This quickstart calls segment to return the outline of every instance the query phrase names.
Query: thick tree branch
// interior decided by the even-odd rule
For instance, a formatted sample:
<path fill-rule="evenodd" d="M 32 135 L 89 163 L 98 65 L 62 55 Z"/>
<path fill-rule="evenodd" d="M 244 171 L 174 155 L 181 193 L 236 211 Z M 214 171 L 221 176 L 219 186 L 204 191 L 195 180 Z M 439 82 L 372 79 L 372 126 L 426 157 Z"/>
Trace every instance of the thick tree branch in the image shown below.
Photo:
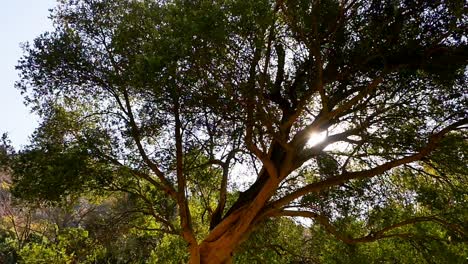
<path fill-rule="evenodd" d="M 378 86 L 383 80 L 383 76 L 389 72 L 384 70 L 382 73 L 371 82 L 354 97 L 345 103 L 333 110 L 329 112 L 328 110 L 324 109 L 312 123 L 296 133 L 290 143 L 297 148 L 305 145 L 308 139 L 310 134 L 314 131 L 319 130 L 322 126 L 326 124 L 341 114 L 357 104 L 358 102 L 375 91 Z"/>
<path fill-rule="evenodd" d="M 367 235 L 362 237 L 354 238 L 337 230 L 337 229 L 330 221 L 327 217 L 313 212 L 307 211 L 280 210 L 270 216 L 280 216 L 303 217 L 314 219 L 316 221 L 328 232 L 338 239 L 347 244 L 353 244 L 373 242 L 381 239 L 397 237 L 402 238 L 420 237 L 421 236 L 411 233 L 394 233 L 388 234 L 386 233 L 402 227 L 423 222 L 433 222 L 441 225 L 448 229 L 453 230 L 462 235 L 466 235 L 459 228 L 442 219 L 433 216 L 417 217 L 399 222 L 376 231 L 372 231 Z"/>
<path fill-rule="evenodd" d="M 306 194 L 319 191 L 334 186 L 339 185 L 353 179 L 359 179 L 370 178 L 383 173 L 398 166 L 420 160 L 430 154 L 438 145 L 443 138 L 445 134 L 468 122 L 468 119 L 463 119 L 448 126 L 439 132 L 430 136 L 427 145 L 418 152 L 412 155 L 391 161 L 385 163 L 374 168 L 367 170 L 355 172 L 345 172 L 341 175 L 307 185 L 295 191 L 272 203 L 267 207 L 272 208 L 277 208 L 283 206 L 292 201 Z"/>
<path fill-rule="evenodd" d="M 218 165 L 220 165 L 223 171 L 222 176 L 222 178 L 219 191 L 219 199 L 218 204 L 211 218 L 210 223 L 210 229 L 212 229 L 220 222 L 222 218 L 222 214 L 224 210 L 227 198 L 227 187 L 230 163 L 233 158 L 238 151 L 239 150 L 235 149 L 230 151 L 227 157 L 225 162 L 219 161 Z"/>
<path fill-rule="evenodd" d="M 128 93 L 126 89 L 123 89 L 123 93 L 130 123 L 131 134 L 137 146 L 139 152 L 143 160 L 156 175 L 160 180 L 162 184 L 166 190 L 171 196 L 175 198 L 177 196 L 175 191 L 172 185 L 155 163 L 149 158 L 145 151 L 141 142 L 140 132 L 133 115 L 132 109 Z"/>
<path fill-rule="evenodd" d="M 183 162 L 184 156 L 183 152 L 182 125 L 180 117 L 180 106 L 178 90 L 177 88 L 176 94 L 174 97 L 173 113 L 175 122 L 174 131 L 176 150 L 176 166 L 177 188 L 177 201 L 179 208 L 179 212 L 183 238 L 189 243 L 190 247 L 197 247 L 198 245 L 197 240 L 193 232 L 192 221 L 190 212 L 189 207 L 186 196 L 186 179 L 184 173 Z"/>

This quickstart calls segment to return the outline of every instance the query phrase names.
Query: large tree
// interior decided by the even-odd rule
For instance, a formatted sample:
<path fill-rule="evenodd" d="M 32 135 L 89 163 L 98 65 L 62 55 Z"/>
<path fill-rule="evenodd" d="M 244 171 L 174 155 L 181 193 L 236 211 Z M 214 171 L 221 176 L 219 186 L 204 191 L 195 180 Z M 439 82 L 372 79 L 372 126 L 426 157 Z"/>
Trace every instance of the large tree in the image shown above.
<path fill-rule="evenodd" d="M 51 16 L 55 29 L 36 38 L 33 43 L 25 46 L 25 55 L 17 65 L 22 77 L 17 85 L 42 121 L 29 146 L 15 154 L 11 162 L 16 192 L 26 198 L 58 200 L 71 193 L 94 190 L 128 192 L 141 211 L 153 217 L 159 231 L 180 236 L 186 241 L 191 263 L 229 263 L 237 248 L 262 223 L 274 217 L 306 217 L 321 225 L 338 239 L 350 244 L 369 242 L 384 238 L 413 238 L 409 225 L 433 222 L 454 237 L 466 238 L 466 216 L 460 208 L 466 198 L 466 151 L 467 97 L 466 93 L 467 19 L 465 1 L 283 0 L 166 1 L 150 0 L 62 0 Z M 422 181 L 435 181 L 460 195 L 438 197 L 441 193 L 418 187 Z M 447 206 L 433 206 L 446 198 Z"/>

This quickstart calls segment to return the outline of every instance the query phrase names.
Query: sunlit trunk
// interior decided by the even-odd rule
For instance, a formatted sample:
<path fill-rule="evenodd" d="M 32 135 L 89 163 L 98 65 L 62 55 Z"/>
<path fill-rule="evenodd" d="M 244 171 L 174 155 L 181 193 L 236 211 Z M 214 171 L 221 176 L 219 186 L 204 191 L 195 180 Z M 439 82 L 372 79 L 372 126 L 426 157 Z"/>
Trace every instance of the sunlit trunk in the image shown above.
<path fill-rule="evenodd" d="M 189 264 L 232 264 L 232 251 L 228 249 L 233 247 L 231 245 L 224 245 L 226 246 L 218 245 L 207 245 L 206 243 L 201 245 L 197 250 L 190 249 L 190 253 Z"/>
<path fill-rule="evenodd" d="M 216 226 L 205 239 L 205 240 L 198 245 L 197 254 L 199 254 L 199 258 L 191 253 L 189 264 L 227 264 L 232 263 L 232 257 L 235 250 L 242 242 L 246 240 L 253 229 L 255 220 L 255 217 L 261 209 L 263 204 L 267 201 L 273 191 L 278 184 L 278 181 L 270 179 L 265 182 L 264 188 L 258 193 L 256 198 L 251 202 L 250 206 L 245 206 L 232 213 Z"/>
<path fill-rule="evenodd" d="M 199 249 L 200 255 L 200 264 L 231 264 L 232 262 L 232 250 L 229 249 L 232 248 L 232 245 L 210 245 L 202 244 Z M 191 255 L 190 260 L 191 262 L 193 258 Z M 189 263 L 192 264 L 192 262 Z"/>

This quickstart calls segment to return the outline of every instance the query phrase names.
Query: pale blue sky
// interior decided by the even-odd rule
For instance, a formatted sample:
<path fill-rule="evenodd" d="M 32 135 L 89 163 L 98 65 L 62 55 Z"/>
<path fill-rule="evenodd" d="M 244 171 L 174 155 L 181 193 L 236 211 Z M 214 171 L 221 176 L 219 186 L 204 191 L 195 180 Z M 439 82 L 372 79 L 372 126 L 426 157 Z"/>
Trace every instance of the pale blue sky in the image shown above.
<path fill-rule="evenodd" d="M 56 5 L 56 0 L 0 0 L 0 35 L 1 39 L 0 44 L 0 133 L 8 132 L 11 140 L 16 148 L 27 144 L 29 136 L 37 126 L 37 119 L 23 103 L 23 99 L 18 90 L 14 89 L 14 82 L 18 80 L 18 74 L 14 68 L 22 54 L 20 43 L 30 41 L 43 32 L 52 30 L 52 25 L 48 18 L 50 9 Z"/>

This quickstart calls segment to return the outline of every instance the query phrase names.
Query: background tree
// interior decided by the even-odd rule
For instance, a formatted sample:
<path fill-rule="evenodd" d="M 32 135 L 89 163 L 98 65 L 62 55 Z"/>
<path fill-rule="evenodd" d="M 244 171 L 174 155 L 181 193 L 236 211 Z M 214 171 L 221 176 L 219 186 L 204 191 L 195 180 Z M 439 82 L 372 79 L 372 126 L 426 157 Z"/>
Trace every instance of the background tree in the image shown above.
<path fill-rule="evenodd" d="M 467 18 L 465 1 L 304 1 L 300 0 L 280 1 L 146 1 L 70 0 L 61 2 L 51 15 L 56 30 L 44 34 L 25 47 L 25 54 L 18 66 L 22 79 L 17 85 L 25 94 L 26 100 L 43 120 L 30 145 L 12 157 L 16 194 L 32 199 L 60 199 L 74 192 L 93 191 L 125 192 L 136 198 L 141 212 L 153 217 L 161 232 L 180 235 L 188 245 L 189 263 L 227 263 L 243 241 L 262 223 L 276 217 L 306 217 L 323 226 L 326 231 L 348 244 L 370 242 L 385 238 L 406 238 L 415 236 L 407 226 L 432 221 L 459 239 L 466 238 L 466 216 L 448 206 L 440 210 L 426 205 L 436 203 L 418 187 L 420 179 L 439 179 L 444 186 L 466 186 L 466 170 L 448 176 L 449 163 L 466 164 L 465 136 L 467 120 L 466 104 Z M 312 144 L 311 135 L 326 134 L 325 141 Z M 238 179 L 251 183 L 244 189 L 236 189 Z M 435 193 L 430 184 L 426 194 Z"/>

